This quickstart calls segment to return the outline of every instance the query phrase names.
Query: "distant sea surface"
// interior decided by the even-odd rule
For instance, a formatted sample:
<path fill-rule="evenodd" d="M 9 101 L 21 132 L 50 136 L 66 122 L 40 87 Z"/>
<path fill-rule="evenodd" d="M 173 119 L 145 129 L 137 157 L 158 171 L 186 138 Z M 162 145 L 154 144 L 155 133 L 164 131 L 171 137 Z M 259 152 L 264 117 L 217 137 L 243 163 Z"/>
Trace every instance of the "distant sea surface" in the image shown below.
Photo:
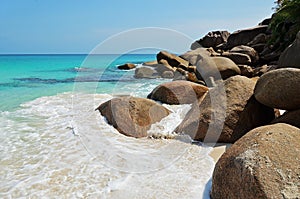
<path fill-rule="evenodd" d="M 95 109 L 100 104 L 116 96 L 127 95 L 146 97 L 157 85 L 171 80 L 161 79 L 134 79 L 134 70 L 124 71 L 118 70 L 116 66 L 129 62 L 139 65 L 144 62 L 154 60 L 156 55 L 148 54 L 130 54 L 121 56 L 117 55 L 0 55 L 0 194 L 0 198 L 154 198 L 209 198 L 210 181 L 214 165 L 213 160 L 209 157 L 210 147 L 202 147 L 201 143 L 191 145 L 189 137 L 172 135 L 172 132 L 181 121 L 191 106 L 187 105 L 162 105 L 171 110 L 171 114 L 160 122 L 153 125 L 149 131 L 149 135 L 159 135 L 174 138 L 172 139 L 152 139 L 148 138 L 136 139 L 121 135 L 112 127 L 105 120 Z"/>
<path fill-rule="evenodd" d="M 140 83 L 145 81 L 139 80 L 133 78 L 134 71 L 126 72 L 117 69 L 118 65 L 123 64 L 129 61 L 136 64 L 141 63 L 145 60 L 151 60 L 155 59 L 155 55 L 151 55 L 147 54 L 143 55 L 134 55 L 130 54 L 121 56 L 117 55 L 34 55 L 0 55 L 0 95 L 1 99 L 0 106 L 0 110 L 10 110 L 17 107 L 21 103 L 43 96 L 49 96 L 64 92 L 74 91 L 74 82 L 80 82 L 86 84 L 91 84 L 93 88 L 97 88 L 97 92 L 102 93 L 107 93 L 111 92 L 115 85 L 125 81 L 129 82 Z M 85 89 L 85 91 L 94 93 L 95 91 L 90 89 Z"/>

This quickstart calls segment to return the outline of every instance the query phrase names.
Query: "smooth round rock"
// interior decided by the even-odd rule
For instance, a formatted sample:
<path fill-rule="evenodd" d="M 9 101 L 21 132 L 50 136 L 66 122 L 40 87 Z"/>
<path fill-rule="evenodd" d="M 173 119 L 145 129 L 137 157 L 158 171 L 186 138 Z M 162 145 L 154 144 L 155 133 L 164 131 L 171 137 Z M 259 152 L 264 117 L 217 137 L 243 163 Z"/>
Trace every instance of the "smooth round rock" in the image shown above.
<path fill-rule="evenodd" d="M 300 69 L 290 68 L 282 68 L 284 69 L 279 69 L 268 72 L 261 76 L 257 82 L 254 93 L 256 99 L 261 103 L 267 106 L 284 110 L 291 110 L 300 109 Z"/>
<path fill-rule="evenodd" d="M 300 155 L 300 147 L 299 143 L 300 137 L 300 129 L 287 124 L 278 124 L 265 126 L 254 129 L 249 132 L 229 148 L 220 158 L 215 167 L 213 174 L 211 196 L 212 199 L 245 199 L 296 198 L 300 198 Z"/>
<path fill-rule="evenodd" d="M 179 81 L 175 81 L 164 83 L 156 87 L 148 96 L 148 98 L 159 101 L 169 104 L 189 104 L 194 102 L 203 97 L 204 95 L 208 90 L 209 89 L 205 86 L 188 81 L 178 80 Z"/>
<path fill-rule="evenodd" d="M 112 125 L 122 134 L 132 137 L 138 138 L 147 136 L 147 130 L 149 130 L 152 124 L 161 121 L 164 117 L 168 116 L 170 112 L 164 107 L 152 100 L 134 97 L 118 97 L 120 98 L 115 98 L 108 101 L 100 105 L 96 110 L 99 110 L 102 115 L 107 119 L 108 123 Z"/>

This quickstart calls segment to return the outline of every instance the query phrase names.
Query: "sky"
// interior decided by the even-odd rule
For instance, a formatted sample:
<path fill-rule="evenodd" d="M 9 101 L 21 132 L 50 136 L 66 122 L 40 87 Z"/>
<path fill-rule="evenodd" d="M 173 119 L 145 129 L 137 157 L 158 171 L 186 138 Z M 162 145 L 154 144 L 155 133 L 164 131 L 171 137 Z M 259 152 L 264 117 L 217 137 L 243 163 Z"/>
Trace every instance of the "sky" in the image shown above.
<path fill-rule="evenodd" d="M 204 36 L 207 32 L 215 30 L 227 30 L 231 32 L 239 29 L 251 27 L 256 25 L 265 18 L 270 17 L 273 12 L 274 0 L 184 0 L 115 0 L 24 0 L 1 0 L 0 13 L 0 54 L 27 54 L 34 53 L 38 54 L 57 53 L 88 53 L 99 44 L 114 35 L 119 34 L 124 31 L 128 31 L 139 28 L 155 27 L 174 30 L 184 34 L 195 40 Z M 163 43 L 164 38 L 161 38 Z"/>

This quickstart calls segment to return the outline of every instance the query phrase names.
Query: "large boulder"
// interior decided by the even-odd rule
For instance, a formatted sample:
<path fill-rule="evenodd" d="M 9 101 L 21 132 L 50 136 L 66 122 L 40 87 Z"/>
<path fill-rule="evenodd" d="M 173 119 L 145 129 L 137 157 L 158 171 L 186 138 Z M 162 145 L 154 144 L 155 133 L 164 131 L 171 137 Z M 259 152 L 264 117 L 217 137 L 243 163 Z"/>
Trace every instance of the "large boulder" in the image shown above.
<path fill-rule="evenodd" d="M 170 53 L 166 51 L 162 51 L 157 54 L 157 61 L 160 62 L 160 60 L 166 60 L 170 66 L 171 65 L 173 67 L 177 67 L 181 64 L 187 66 L 189 65 L 189 62 L 176 55 Z"/>
<path fill-rule="evenodd" d="M 185 81 L 179 80 L 180 81 L 175 81 L 164 83 L 156 87 L 148 96 L 148 98 L 155 100 L 160 101 L 163 103 L 172 104 L 190 104 L 196 101 L 204 96 L 204 95 L 208 90 L 208 88 L 202 85 L 194 83 L 189 81 Z"/>
<path fill-rule="evenodd" d="M 284 123 L 289 124 L 298 128 L 300 128 L 300 109 L 298 110 L 288 111 L 271 122 L 272 124 L 279 123 Z"/>
<path fill-rule="evenodd" d="M 228 31 L 213 31 L 208 33 L 205 36 L 199 40 L 194 42 L 191 46 L 192 51 L 193 50 L 201 47 L 205 47 L 207 48 L 212 47 L 214 48 L 219 45 L 223 43 L 227 42 L 227 40 L 230 34 Z"/>
<path fill-rule="evenodd" d="M 190 135 L 192 139 L 207 142 L 217 142 L 233 143 L 250 130 L 259 126 L 267 124 L 274 119 L 274 110 L 263 105 L 258 102 L 252 97 L 255 84 L 253 80 L 243 76 L 234 76 L 224 81 L 224 84 L 220 84 L 216 87 L 209 90 L 202 102 L 195 103 L 182 122 L 176 129 L 175 132 L 180 133 L 184 133 Z"/>
<path fill-rule="evenodd" d="M 300 68 L 300 31 L 299 31 L 295 40 L 289 47 L 285 49 L 285 50 L 281 55 L 279 59 L 278 65 L 283 68 L 286 67 Z"/>
<path fill-rule="evenodd" d="M 260 34 L 258 34 L 252 41 L 247 44 L 249 46 L 251 46 L 259 44 L 266 44 L 267 42 L 267 40 L 268 36 L 266 34 L 262 33 Z"/>
<path fill-rule="evenodd" d="M 282 53 L 280 50 L 276 50 L 274 51 L 267 45 L 266 45 L 263 50 L 264 51 L 260 52 L 260 62 L 263 63 L 272 64 L 276 64 L 277 66 L 279 58 Z"/>
<path fill-rule="evenodd" d="M 226 79 L 232 76 L 238 75 L 241 74 L 239 67 L 230 59 L 225 57 L 202 57 L 204 58 L 200 59 L 197 65 L 197 69 L 196 73 L 197 77 L 199 76 L 208 77 L 212 76 L 213 77 L 217 77 L 217 73 L 221 74 L 222 79 Z"/>
<path fill-rule="evenodd" d="M 293 198 L 300 198 L 300 182 L 299 178 L 300 170 L 300 147 L 299 143 L 300 137 L 300 129 L 286 124 L 275 124 L 254 129 L 245 135 L 228 149 L 220 158 L 215 167 L 213 174 L 211 196 L 212 199 L 221 199 L 226 198 L 235 199 L 248 198 L 246 199 Z"/>
<path fill-rule="evenodd" d="M 226 49 L 230 49 L 236 46 L 243 45 L 245 45 L 250 42 L 258 35 L 267 31 L 268 27 L 267 25 L 260 25 L 255 27 L 241 30 L 236 31 L 229 36 L 227 41 L 226 48 Z"/>
<path fill-rule="evenodd" d="M 231 60 L 229 58 L 223 57 L 218 57 L 219 54 L 215 52 L 212 48 L 197 48 L 199 49 L 189 51 L 182 55 L 179 56 L 186 60 L 191 64 L 191 65 L 196 66 L 196 73 L 197 79 L 201 80 L 206 79 L 206 80 L 210 77 L 215 77 L 213 78 L 218 79 L 222 78 L 225 79 L 232 76 L 240 74 L 240 70 L 236 64 Z"/>
<path fill-rule="evenodd" d="M 123 70 L 128 70 L 133 69 L 137 66 L 135 64 L 129 63 L 125 63 L 127 64 L 120 65 L 119 64 L 118 69 Z"/>
<path fill-rule="evenodd" d="M 169 65 L 167 64 L 157 64 L 156 67 L 156 71 L 161 75 L 166 71 L 176 72 L 175 71 L 175 69 Z"/>
<path fill-rule="evenodd" d="M 236 64 L 247 65 L 251 64 L 251 59 L 249 55 L 241 53 L 233 52 L 225 52 L 221 54 L 223 55 L 221 56 L 226 57 L 230 59 Z"/>
<path fill-rule="evenodd" d="M 270 71 L 261 76 L 258 81 L 255 88 L 255 98 L 261 103 L 265 105 L 270 107 L 275 108 L 286 110 L 291 110 L 300 109 L 300 69 L 292 68 L 284 68 Z"/>
<path fill-rule="evenodd" d="M 182 58 L 188 61 L 191 65 L 196 66 L 197 63 L 201 57 L 209 57 L 217 54 L 216 53 L 212 48 L 197 48 L 197 49 L 189 51 L 179 56 Z"/>
<path fill-rule="evenodd" d="M 234 47 L 229 51 L 232 53 L 239 53 L 248 55 L 251 59 L 251 62 L 254 63 L 258 61 L 259 59 L 259 58 L 258 54 L 254 48 L 248 46 L 242 45 Z"/>
<path fill-rule="evenodd" d="M 121 97 L 119 98 L 115 98 L 108 101 L 100 105 L 96 110 L 99 110 L 102 115 L 107 119 L 108 123 L 112 125 L 121 133 L 127 136 L 138 138 L 147 136 L 147 130 L 149 130 L 152 124 L 158 122 L 168 115 L 169 111 L 165 108 L 157 103 L 151 100 L 141 98 L 131 97 Z"/>

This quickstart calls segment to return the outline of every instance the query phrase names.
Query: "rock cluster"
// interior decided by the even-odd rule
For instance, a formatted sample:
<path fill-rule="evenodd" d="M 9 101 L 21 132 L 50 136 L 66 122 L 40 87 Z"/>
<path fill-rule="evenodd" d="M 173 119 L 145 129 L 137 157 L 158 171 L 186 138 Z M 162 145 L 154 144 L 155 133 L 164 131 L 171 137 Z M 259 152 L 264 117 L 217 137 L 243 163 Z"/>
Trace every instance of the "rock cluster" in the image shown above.
<path fill-rule="evenodd" d="M 276 118 L 267 125 L 256 128 L 248 132 L 236 142 L 232 146 L 230 149 L 223 154 L 216 165 L 213 176 L 211 195 L 211 199 L 230 198 L 234 199 L 243 198 L 300 198 L 300 155 L 299 157 L 300 147 L 299 143 L 300 137 L 300 98 L 299 94 L 300 76 L 300 62 L 294 61 L 299 58 L 295 56 L 298 52 L 294 51 L 299 38 L 298 36 L 295 42 L 284 51 L 280 58 L 278 69 L 267 72 L 258 79 L 254 91 L 254 96 L 257 101 L 265 106 L 272 108 L 287 110 L 284 114 Z"/>
<path fill-rule="evenodd" d="M 175 132 L 180 133 L 185 133 L 191 136 L 194 140 L 198 140 L 208 142 L 220 142 L 233 143 L 253 128 L 270 123 L 275 117 L 273 109 L 265 106 L 255 100 L 253 93 L 255 85 L 254 81 L 246 77 L 240 76 L 234 76 L 224 81 L 224 84 L 221 84 L 209 90 L 207 94 L 202 101 L 195 103 L 182 122 L 176 129 Z"/>
<path fill-rule="evenodd" d="M 210 32 L 202 38 L 194 42 L 191 47 L 192 50 L 185 53 L 179 56 L 165 51 L 162 51 L 157 54 L 157 60 L 150 62 L 145 62 L 142 67 L 138 68 L 135 75 L 136 78 L 158 78 L 156 77 L 169 78 L 175 80 L 186 80 L 206 85 L 210 87 L 214 85 L 212 82 L 222 79 L 226 79 L 232 76 L 239 75 L 245 76 L 249 78 L 261 75 L 270 70 L 277 69 L 279 61 L 279 65 L 294 67 L 299 63 L 299 58 L 298 54 L 293 54 L 287 51 L 298 52 L 300 45 L 300 34 L 298 34 L 297 39 L 283 54 L 281 51 L 272 51 L 272 48 L 267 44 L 271 34 L 268 28 L 268 24 L 270 20 L 265 20 L 264 23 L 254 27 L 236 31 L 230 34 L 228 31 L 216 31 Z M 295 63 L 290 63 L 292 61 Z"/>
<path fill-rule="evenodd" d="M 236 46 L 242 45 L 246 45 L 249 43 L 253 42 L 259 34 L 264 34 L 267 32 L 268 28 L 268 26 L 266 25 L 258 25 L 258 26 L 246 29 L 236 31 L 230 35 L 227 42 L 225 46 L 226 49 L 230 49 Z"/>
<path fill-rule="evenodd" d="M 294 42 L 282 52 L 277 50 L 273 51 L 267 43 L 270 33 L 268 29 L 269 20 L 264 20 L 261 24 L 255 27 L 238 31 L 231 34 L 226 31 L 215 31 L 209 33 L 201 39 L 191 44 L 193 49 L 179 56 L 165 51 L 158 52 L 156 61 L 146 63 L 135 70 L 135 78 L 173 78 L 174 81 L 162 84 L 155 88 L 148 96 L 151 100 L 137 98 L 116 98 L 104 103 L 97 108 L 107 120 L 111 124 L 122 134 L 135 137 L 145 137 L 151 124 L 158 121 L 170 114 L 168 110 L 152 100 L 156 100 L 169 104 L 182 104 L 191 103 L 192 107 L 183 120 L 175 129 L 175 133 L 191 135 L 192 139 L 204 142 L 220 142 L 233 143 L 232 147 L 219 159 L 213 174 L 211 195 L 211 199 L 226 198 L 300 198 L 300 128 L 300 31 Z M 279 117 L 279 109 L 287 111 Z"/>

